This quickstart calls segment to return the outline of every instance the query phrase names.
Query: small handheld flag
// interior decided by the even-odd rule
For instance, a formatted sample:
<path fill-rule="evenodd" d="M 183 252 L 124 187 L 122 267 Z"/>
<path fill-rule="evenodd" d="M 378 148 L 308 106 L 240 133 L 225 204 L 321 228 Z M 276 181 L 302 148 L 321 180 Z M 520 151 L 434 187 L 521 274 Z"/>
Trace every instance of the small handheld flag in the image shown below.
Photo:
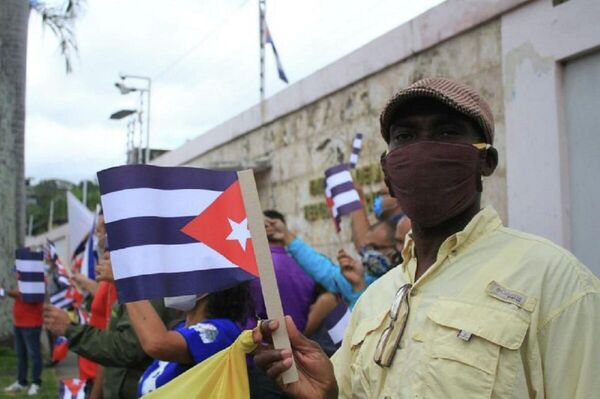
<path fill-rule="evenodd" d="M 325 189 L 326 201 L 331 213 L 338 232 L 340 231 L 340 227 L 341 217 L 362 208 L 359 195 L 355 188 L 349 168 L 349 164 L 340 164 L 325 170 Z"/>
<path fill-rule="evenodd" d="M 225 289 L 258 276 L 257 266 L 236 172 L 210 170 L 186 167 L 160 167 L 145 165 L 129 165 L 104 170 L 98 173 L 102 201 L 119 303 L 147 299 L 214 292 Z"/>
<path fill-rule="evenodd" d="M 26 248 L 16 249 L 15 256 L 16 259 L 15 264 L 18 275 L 18 289 L 20 293 L 22 301 L 28 303 L 36 303 L 43 302 L 45 298 L 44 262 L 44 256 L 43 252 L 35 252 Z"/>
<path fill-rule="evenodd" d="M 67 338 L 64 336 L 58 336 L 55 341 L 52 351 L 52 362 L 59 362 L 63 360 L 67 356 L 69 348 Z"/>
<path fill-rule="evenodd" d="M 72 307 L 74 302 L 74 298 L 69 294 L 70 288 L 64 288 L 58 291 L 50 296 L 50 302 L 52 305 L 61 309 L 68 309 Z"/>
<path fill-rule="evenodd" d="M 66 379 L 60 381 L 59 390 L 59 399 L 85 399 L 85 389 L 86 381 L 79 379 Z"/>
<path fill-rule="evenodd" d="M 346 304 L 341 301 L 331 312 L 324 320 L 323 322 L 333 343 L 337 346 L 342 342 L 344 335 L 345 331 L 350 320 L 351 313 L 349 309 Z"/>
<path fill-rule="evenodd" d="M 260 276 L 268 316 L 285 326 L 283 313 L 264 225 L 264 220 L 252 171 L 218 171 L 187 167 L 159 167 L 147 165 L 131 165 L 102 170 L 98 176 L 115 280 L 120 303 L 144 299 L 206 293 L 219 291 Z M 275 348 L 291 348 L 285 328 L 280 328 L 273 336 Z M 298 379 L 295 367 L 283 374 L 284 382 L 289 383 Z"/>
<path fill-rule="evenodd" d="M 98 214 L 98 208 L 97 208 L 88 237 L 86 241 L 85 248 L 83 254 L 83 259 L 81 269 L 81 274 L 91 279 L 95 279 L 95 269 L 97 257 L 95 250 L 94 250 L 96 238 L 95 236 L 96 222 Z"/>
<path fill-rule="evenodd" d="M 363 137 L 362 133 L 356 133 L 355 137 L 353 141 L 350 159 L 350 169 L 354 169 L 358 163 L 361 150 L 363 141 Z"/>

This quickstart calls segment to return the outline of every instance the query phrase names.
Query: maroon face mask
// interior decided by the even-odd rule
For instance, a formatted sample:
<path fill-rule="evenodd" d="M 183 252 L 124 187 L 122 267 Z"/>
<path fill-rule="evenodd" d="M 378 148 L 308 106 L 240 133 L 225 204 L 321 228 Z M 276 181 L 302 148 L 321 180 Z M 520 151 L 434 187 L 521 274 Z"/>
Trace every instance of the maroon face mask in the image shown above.
<path fill-rule="evenodd" d="M 473 203 L 478 192 L 482 192 L 481 179 L 481 164 L 485 158 L 487 152 L 477 149 L 473 144 L 463 144 L 423 141 L 396 148 L 380 159 L 390 193 L 396 198 L 399 204 L 410 219 L 425 227 L 435 226 L 457 215 Z"/>

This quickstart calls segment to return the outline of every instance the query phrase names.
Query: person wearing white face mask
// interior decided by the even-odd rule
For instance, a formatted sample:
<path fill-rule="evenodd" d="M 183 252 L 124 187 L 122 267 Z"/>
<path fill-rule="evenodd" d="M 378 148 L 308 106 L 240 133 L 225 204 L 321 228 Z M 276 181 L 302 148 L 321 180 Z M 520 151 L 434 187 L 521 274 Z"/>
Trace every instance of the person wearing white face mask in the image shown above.
<path fill-rule="evenodd" d="M 237 323 L 245 321 L 248 315 L 253 311 L 247 282 L 232 288 L 209 294 L 169 297 L 164 299 L 165 306 L 185 313 L 185 320 L 177 324 L 172 330 L 168 330 L 148 300 L 128 303 L 126 306 L 133 326 L 144 351 L 155 360 L 145 371 L 138 385 L 138 397 L 144 396 L 170 381 L 190 368 L 231 345 L 242 331 Z"/>

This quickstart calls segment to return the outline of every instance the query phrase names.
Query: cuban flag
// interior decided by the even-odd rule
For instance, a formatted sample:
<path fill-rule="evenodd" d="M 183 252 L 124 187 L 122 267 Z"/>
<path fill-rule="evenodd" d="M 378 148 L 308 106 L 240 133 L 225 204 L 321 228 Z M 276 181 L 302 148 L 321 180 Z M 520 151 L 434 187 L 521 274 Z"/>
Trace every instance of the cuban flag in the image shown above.
<path fill-rule="evenodd" d="M 61 309 L 68 309 L 72 307 L 74 303 L 74 299 L 70 292 L 71 288 L 64 288 L 58 291 L 50 296 L 50 302 L 52 305 Z"/>
<path fill-rule="evenodd" d="M 146 299 L 214 292 L 228 288 L 259 276 L 237 171 L 217 171 L 187 167 L 160 167 L 148 165 L 128 165 L 100 171 L 98 177 L 107 232 L 110 243 L 112 265 L 120 303 Z"/>
<path fill-rule="evenodd" d="M 353 169 L 356 167 L 358 163 L 361 150 L 362 149 L 363 137 L 362 133 L 356 133 L 355 137 L 353 141 L 350 159 L 350 168 Z"/>
<path fill-rule="evenodd" d="M 94 251 L 96 241 L 95 234 L 96 225 L 97 211 L 93 220 L 91 229 L 88 235 L 83 253 L 83 259 L 81 267 L 81 274 L 91 279 L 95 279 L 95 269 L 97 258 L 95 250 Z"/>
<path fill-rule="evenodd" d="M 341 301 L 330 313 L 324 320 L 323 322 L 333 343 L 338 347 L 340 346 L 342 341 L 351 316 L 351 313 L 349 309 L 346 304 Z"/>
<path fill-rule="evenodd" d="M 66 379 L 60 381 L 59 390 L 59 399 L 85 399 L 85 389 L 86 381 L 79 379 Z"/>
<path fill-rule="evenodd" d="M 22 248 L 15 251 L 15 265 L 18 276 L 18 289 L 20 293 L 22 301 L 28 303 L 36 303 L 43 302 L 45 298 L 44 262 L 44 256 L 43 252 L 36 252 L 32 251 L 27 248 Z"/>
<path fill-rule="evenodd" d="M 59 362 L 63 360 L 67 355 L 69 350 L 68 341 L 65 336 L 58 336 L 55 341 L 52 351 L 52 362 Z"/>
<path fill-rule="evenodd" d="M 340 230 L 341 217 L 354 211 L 362 208 L 359 195 L 355 188 L 349 168 L 349 164 L 343 163 L 330 168 L 325 171 L 325 192 L 327 205 L 334 220 L 337 232 L 341 231 Z"/>
<path fill-rule="evenodd" d="M 277 67 L 278 73 L 279 78 L 286 83 L 289 83 L 286 75 L 284 70 L 274 42 L 267 25 L 265 20 L 264 22 L 265 34 L 265 43 L 270 44 L 272 48 L 276 63 Z"/>

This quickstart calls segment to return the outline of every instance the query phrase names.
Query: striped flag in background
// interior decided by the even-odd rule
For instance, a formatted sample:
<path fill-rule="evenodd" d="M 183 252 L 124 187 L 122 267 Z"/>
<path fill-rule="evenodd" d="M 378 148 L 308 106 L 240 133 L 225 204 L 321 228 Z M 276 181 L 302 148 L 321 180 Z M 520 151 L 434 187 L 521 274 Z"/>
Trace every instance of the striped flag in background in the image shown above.
<path fill-rule="evenodd" d="M 61 309 L 67 309 L 73 306 L 74 300 L 73 296 L 68 292 L 73 288 L 65 288 L 58 291 L 50 296 L 50 302 L 52 305 Z"/>
<path fill-rule="evenodd" d="M 350 169 L 354 169 L 358 163 L 361 150 L 363 141 L 363 137 L 362 133 L 356 133 L 355 137 L 353 141 L 350 159 Z"/>
<path fill-rule="evenodd" d="M 147 165 L 128 165 L 100 171 L 98 176 L 115 280 L 120 303 L 144 299 L 213 292 L 225 289 L 258 276 L 257 267 L 237 172 L 210 170 L 186 167 L 159 167 Z"/>
<path fill-rule="evenodd" d="M 335 223 L 338 233 L 340 228 L 341 217 L 354 211 L 362 208 L 359 195 L 354 186 L 348 164 L 343 163 L 330 168 L 325 171 L 325 189 L 326 201 Z"/>
<path fill-rule="evenodd" d="M 21 295 L 21 301 L 28 303 L 34 303 L 43 302 L 45 297 L 44 262 L 44 256 L 43 252 L 36 252 L 32 251 L 27 248 L 22 248 L 15 251 L 15 265 L 18 276 L 18 289 Z"/>

